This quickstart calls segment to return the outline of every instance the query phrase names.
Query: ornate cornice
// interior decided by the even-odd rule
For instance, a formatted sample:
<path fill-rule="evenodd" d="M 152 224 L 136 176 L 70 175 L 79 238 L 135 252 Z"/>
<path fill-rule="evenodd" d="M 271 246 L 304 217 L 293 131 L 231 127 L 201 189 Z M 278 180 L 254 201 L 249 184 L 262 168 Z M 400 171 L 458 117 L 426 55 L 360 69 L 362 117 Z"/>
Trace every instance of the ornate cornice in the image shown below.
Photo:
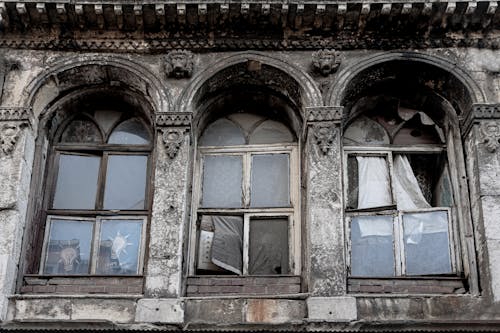
<path fill-rule="evenodd" d="M 473 104 L 471 110 L 461 119 L 460 123 L 463 136 L 466 136 L 470 131 L 474 123 L 477 123 L 482 120 L 491 120 L 500 119 L 500 106 L 499 102 L 494 104 Z"/>
<path fill-rule="evenodd" d="M 317 106 L 315 107 L 306 107 L 306 119 L 308 123 L 317 122 L 341 122 L 343 115 L 343 106 Z"/>
<path fill-rule="evenodd" d="M 33 121 L 33 116 L 32 111 L 30 108 L 22 107 L 0 107 L 0 121 L 27 121 L 31 125 Z"/>
<path fill-rule="evenodd" d="M 305 38 L 283 39 L 255 39 L 247 38 L 243 39 L 235 38 L 205 39 L 184 38 L 168 39 L 161 37 L 153 37 L 146 40 L 125 38 L 121 39 L 114 38 L 99 39 L 89 38 L 73 39 L 41 38 L 21 36 L 13 38 L 0 38 L 0 48 L 44 50 L 58 50 L 100 52 L 122 52 L 149 53 L 164 52 L 172 50 L 188 49 L 194 51 L 232 51 L 253 49 L 258 50 L 316 50 L 326 48 L 335 48 L 339 50 L 372 49 L 388 50 L 401 49 L 422 49 L 452 47 L 494 48 L 500 47 L 500 37 L 494 35 L 474 36 L 467 36 L 459 32 L 452 35 L 433 38 L 400 38 L 396 36 L 392 38 L 377 36 L 354 37 L 350 35 L 342 35 L 337 38 L 325 38 L 321 36 Z"/>
<path fill-rule="evenodd" d="M 174 112 L 163 112 L 156 114 L 156 123 L 157 127 L 191 127 L 192 113 Z"/>

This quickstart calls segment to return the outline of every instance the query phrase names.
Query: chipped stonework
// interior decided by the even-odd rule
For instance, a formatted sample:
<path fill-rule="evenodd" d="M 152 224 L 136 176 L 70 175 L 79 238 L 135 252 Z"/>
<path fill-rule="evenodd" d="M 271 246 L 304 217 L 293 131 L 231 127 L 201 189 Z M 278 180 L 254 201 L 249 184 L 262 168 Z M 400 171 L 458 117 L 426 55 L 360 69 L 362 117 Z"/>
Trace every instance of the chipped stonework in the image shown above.
<path fill-rule="evenodd" d="M 332 49 L 323 49 L 312 53 L 312 63 L 314 70 L 318 72 L 325 77 L 333 73 L 335 73 L 340 65 L 341 61 L 340 57 L 340 53 Z"/>
<path fill-rule="evenodd" d="M 330 296 L 339 295 L 345 292 L 346 281 L 344 272 L 346 271 L 343 250 L 343 226 L 341 200 L 341 162 L 340 139 L 335 126 L 327 123 L 322 125 L 309 126 L 306 160 L 308 172 L 307 177 L 307 220 L 308 238 L 310 242 L 310 293 L 315 296 Z M 328 150 L 318 144 L 316 135 L 318 127 L 326 129 L 329 139 Z"/>
<path fill-rule="evenodd" d="M 192 76 L 194 64 L 193 61 L 193 53 L 189 51 L 185 50 L 178 50 L 169 52 L 165 58 L 165 70 L 168 77 L 181 78 L 188 78 Z"/>
<path fill-rule="evenodd" d="M 21 132 L 21 126 L 18 124 L 7 123 L 0 125 L 0 158 L 11 154 L 14 149 L 16 144 L 19 139 Z"/>
<path fill-rule="evenodd" d="M 145 284 L 145 295 L 152 297 L 180 297 L 180 291 L 182 264 L 182 244 L 184 224 L 186 217 L 188 176 L 189 164 L 189 135 L 185 132 L 181 136 L 183 141 L 179 146 L 175 159 L 169 157 L 169 152 L 163 143 L 163 134 L 159 131 L 157 139 L 157 160 L 155 172 L 154 192 L 148 256 L 145 260 L 147 264 Z"/>
<path fill-rule="evenodd" d="M 494 121 L 490 121 L 481 123 L 480 130 L 482 141 L 486 148 L 490 153 L 494 153 L 500 145 L 500 126 L 498 122 Z"/>

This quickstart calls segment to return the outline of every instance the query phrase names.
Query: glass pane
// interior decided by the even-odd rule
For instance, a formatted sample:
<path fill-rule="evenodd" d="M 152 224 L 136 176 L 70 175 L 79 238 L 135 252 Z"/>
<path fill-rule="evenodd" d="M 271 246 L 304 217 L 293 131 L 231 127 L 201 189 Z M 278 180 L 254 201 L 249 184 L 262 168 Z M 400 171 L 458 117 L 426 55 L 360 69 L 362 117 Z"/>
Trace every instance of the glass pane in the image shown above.
<path fill-rule="evenodd" d="M 216 121 L 207 127 L 204 132 L 200 140 L 200 146 L 216 146 L 239 145 L 244 145 L 246 142 L 245 137 L 241 129 L 235 124 L 227 119 L 223 118 Z"/>
<path fill-rule="evenodd" d="M 139 155 L 110 155 L 108 159 L 107 167 L 105 193 L 104 196 L 104 209 L 145 209 L 145 195 L 146 185 L 147 163 L 147 156 Z"/>
<path fill-rule="evenodd" d="M 56 188 L 53 203 L 53 208 L 58 209 L 95 209 L 98 176 L 101 157 L 92 156 L 68 155 L 60 154 L 59 165 Z"/>
<path fill-rule="evenodd" d="M 242 207 L 242 156 L 217 156 L 204 156 L 203 184 L 202 207 L 218 207 L 223 208 L 238 207 Z"/>
<path fill-rule="evenodd" d="M 227 116 L 227 118 L 237 124 L 242 128 L 245 133 L 249 133 L 252 129 L 254 129 L 257 122 L 262 122 L 265 118 L 262 117 L 262 116 L 250 113 L 241 112 L 238 113 L 234 113 Z"/>
<path fill-rule="evenodd" d="M 148 144 L 150 141 L 150 137 L 148 132 L 141 121 L 137 118 L 133 118 L 125 121 L 118 125 L 114 130 L 109 138 L 108 143 L 115 144 Z"/>
<path fill-rule="evenodd" d="M 385 130 L 383 126 L 373 120 L 363 116 L 361 116 L 350 125 L 347 129 L 344 134 L 344 139 L 343 143 L 346 145 L 353 145 L 357 144 L 366 145 L 389 144 L 390 140 L 386 130 Z"/>
<path fill-rule="evenodd" d="M 351 224 L 351 276 L 389 277 L 395 275 L 395 266 L 393 244 L 393 216 L 359 216 L 353 218 Z"/>
<path fill-rule="evenodd" d="M 252 219 L 250 223 L 249 248 L 249 266 L 248 270 L 250 275 L 289 274 L 289 255 L 288 232 L 288 218 L 281 218 L 279 219 Z"/>
<path fill-rule="evenodd" d="M 252 155 L 251 180 L 251 207 L 284 207 L 290 205 L 289 188 L 289 158 L 288 154 L 267 154 L 263 155 Z"/>
<path fill-rule="evenodd" d="M 452 273 L 450 253 L 450 245 L 448 229 L 448 215 L 446 211 L 435 211 L 432 212 L 404 214 L 403 219 L 406 265 L 406 275 L 414 275 L 447 274 Z"/>
<path fill-rule="evenodd" d="M 92 222 L 73 220 L 62 220 L 52 219 L 50 230 L 49 238 L 46 250 L 46 257 L 43 274 L 88 274 L 90 266 L 90 258 L 93 228 L 94 223 Z"/>
<path fill-rule="evenodd" d="M 249 144 L 280 143 L 285 143 L 294 142 L 294 138 L 292 134 L 288 128 L 283 124 L 277 121 L 267 120 L 257 127 L 251 135 L 249 139 Z"/>
<path fill-rule="evenodd" d="M 119 119 L 121 117 L 122 113 L 122 112 L 111 110 L 96 110 L 94 114 L 94 117 L 98 123 L 104 131 L 104 132 L 108 132 Z"/>
<path fill-rule="evenodd" d="M 103 220 L 101 227 L 99 238 L 99 249 L 96 274 L 137 274 L 138 272 L 142 235 L 142 220 Z"/>
<path fill-rule="evenodd" d="M 61 142 L 74 143 L 102 143 L 102 137 L 100 132 L 96 125 L 92 121 L 86 120 L 73 120 L 67 127 L 64 131 L 61 137 Z"/>

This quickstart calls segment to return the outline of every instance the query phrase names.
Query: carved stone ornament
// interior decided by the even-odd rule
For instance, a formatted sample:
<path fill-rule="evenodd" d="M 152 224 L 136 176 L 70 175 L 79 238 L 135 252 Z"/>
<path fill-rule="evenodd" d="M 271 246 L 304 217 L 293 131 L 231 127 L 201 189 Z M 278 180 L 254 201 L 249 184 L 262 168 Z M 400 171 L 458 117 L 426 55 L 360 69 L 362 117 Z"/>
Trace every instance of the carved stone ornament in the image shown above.
<path fill-rule="evenodd" d="M 482 124 L 481 123 L 480 130 L 482 142 L 485 144 L 486 149 L 491 153 L 493 153 L 497 150 L 500 145 L 500 124 L 494 121 L 490 121 Z"/>
<path fill-rule="evenodd" d="M 11 124 L 7 123 L 1 125 L 0 130 L 0 158 L 11 154 L 12 153 L 19 138 L 21 133 L 21 124 Z"/>
<path fill-rule="evenodd" d="M 343 106 L 318 106 L 314 107 L 306 107 L 307 117 L 307 122 L 313 122 L 336 121 L 340 122 L 342 120 L 343 112 Z"/>
<path fill-rule="evenodd" d="M 314 70 L 318 72 L 322 75 L 326 77 L 332 73 L 336 72 L 341 62 L 340 53 L 332 49 L 329 50 L 327 49 L 317 51 L 312 54 L 312 63 Z"/>
<path fill-rule="evenodd" d="M 166 56 L 165 61 L 165 70 L 168 77 L 181 78 L 187 78 L 191 77 L 193 70 L 194 65 L 193 60 L 193 56 L 192 52 L 185 50 L 177 50 L 169 52 Z"/>
<path fill-rule="evenodd" d="M 184 133 L 186 132 L 186 128 L 161 128 L 162 134 L 162 138 L 166 148 L 167 156 L 171 159 L 175 158 L 184 140 Z"/>
<path fill-rule="evenodd" d="M 156 114 L 156 125 L 162 127 L 167 126 L 182 126 L 187 127 L 191 126 L 192 113 L 183 112 L 161 112 Z"/>
<path fill-rule="evenodd" d="M 326 124 L 322 125 L 317 125 L 313 127 L 313 129 L 315 140 L 321 151 L 326 156 L 334 143 L 334 140 L 336 136 L 336 130 L 334 125 Z"/>

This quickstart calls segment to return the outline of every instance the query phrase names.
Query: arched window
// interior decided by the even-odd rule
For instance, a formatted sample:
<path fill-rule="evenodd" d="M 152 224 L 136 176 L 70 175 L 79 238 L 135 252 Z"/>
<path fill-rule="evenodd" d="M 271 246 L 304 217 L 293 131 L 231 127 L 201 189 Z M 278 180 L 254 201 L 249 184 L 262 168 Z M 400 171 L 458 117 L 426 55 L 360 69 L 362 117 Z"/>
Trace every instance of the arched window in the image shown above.
<path fill-rule="evenodd" d="M 234 113 L 213 122 L 205 129 L 199 140 L 198 172 L 197 171 L 194 200 L 197 224 L 192 234 L 196 235 L 195 258 L 192 273 L 203 274 L 274 275 L 298 274 L 298 263 L 300 255 L 296 249 L 297 232 L 300 232 L 298 224 L 298 169 L 297 143 L 294 135 L 283 123 L 250 113 Z"/>
<path fill-rule="evenodd" d="M 445 136 L 440 126 L 423 111 L 400 107 L 372 110 L 354 118 L 344 132 L 344 155 L 346 168 L 345 177 L 346 216 L 349 243 L 350 275 L 354 277 L 383 277 L 437 275 L 448 275 L 457 273 L 453 220 L 454 193 L 452 189 Z"/>
<path fill-rule="evenodd" d="M 142 273 L 142 259 L 144 248 L 145 229 L 148 213 L 148 178 L 151 146 L 151 134 L 143 120 L 135 114 L 110 110 L 94 110 L 79 113 L 59 128 L 52 148 L 50 165 L 44 201 L 46 217 L 46 223 L 40 270 L 40 274 L 73 275 L 91 274 L 110 275 L 132 275 Z"/>

